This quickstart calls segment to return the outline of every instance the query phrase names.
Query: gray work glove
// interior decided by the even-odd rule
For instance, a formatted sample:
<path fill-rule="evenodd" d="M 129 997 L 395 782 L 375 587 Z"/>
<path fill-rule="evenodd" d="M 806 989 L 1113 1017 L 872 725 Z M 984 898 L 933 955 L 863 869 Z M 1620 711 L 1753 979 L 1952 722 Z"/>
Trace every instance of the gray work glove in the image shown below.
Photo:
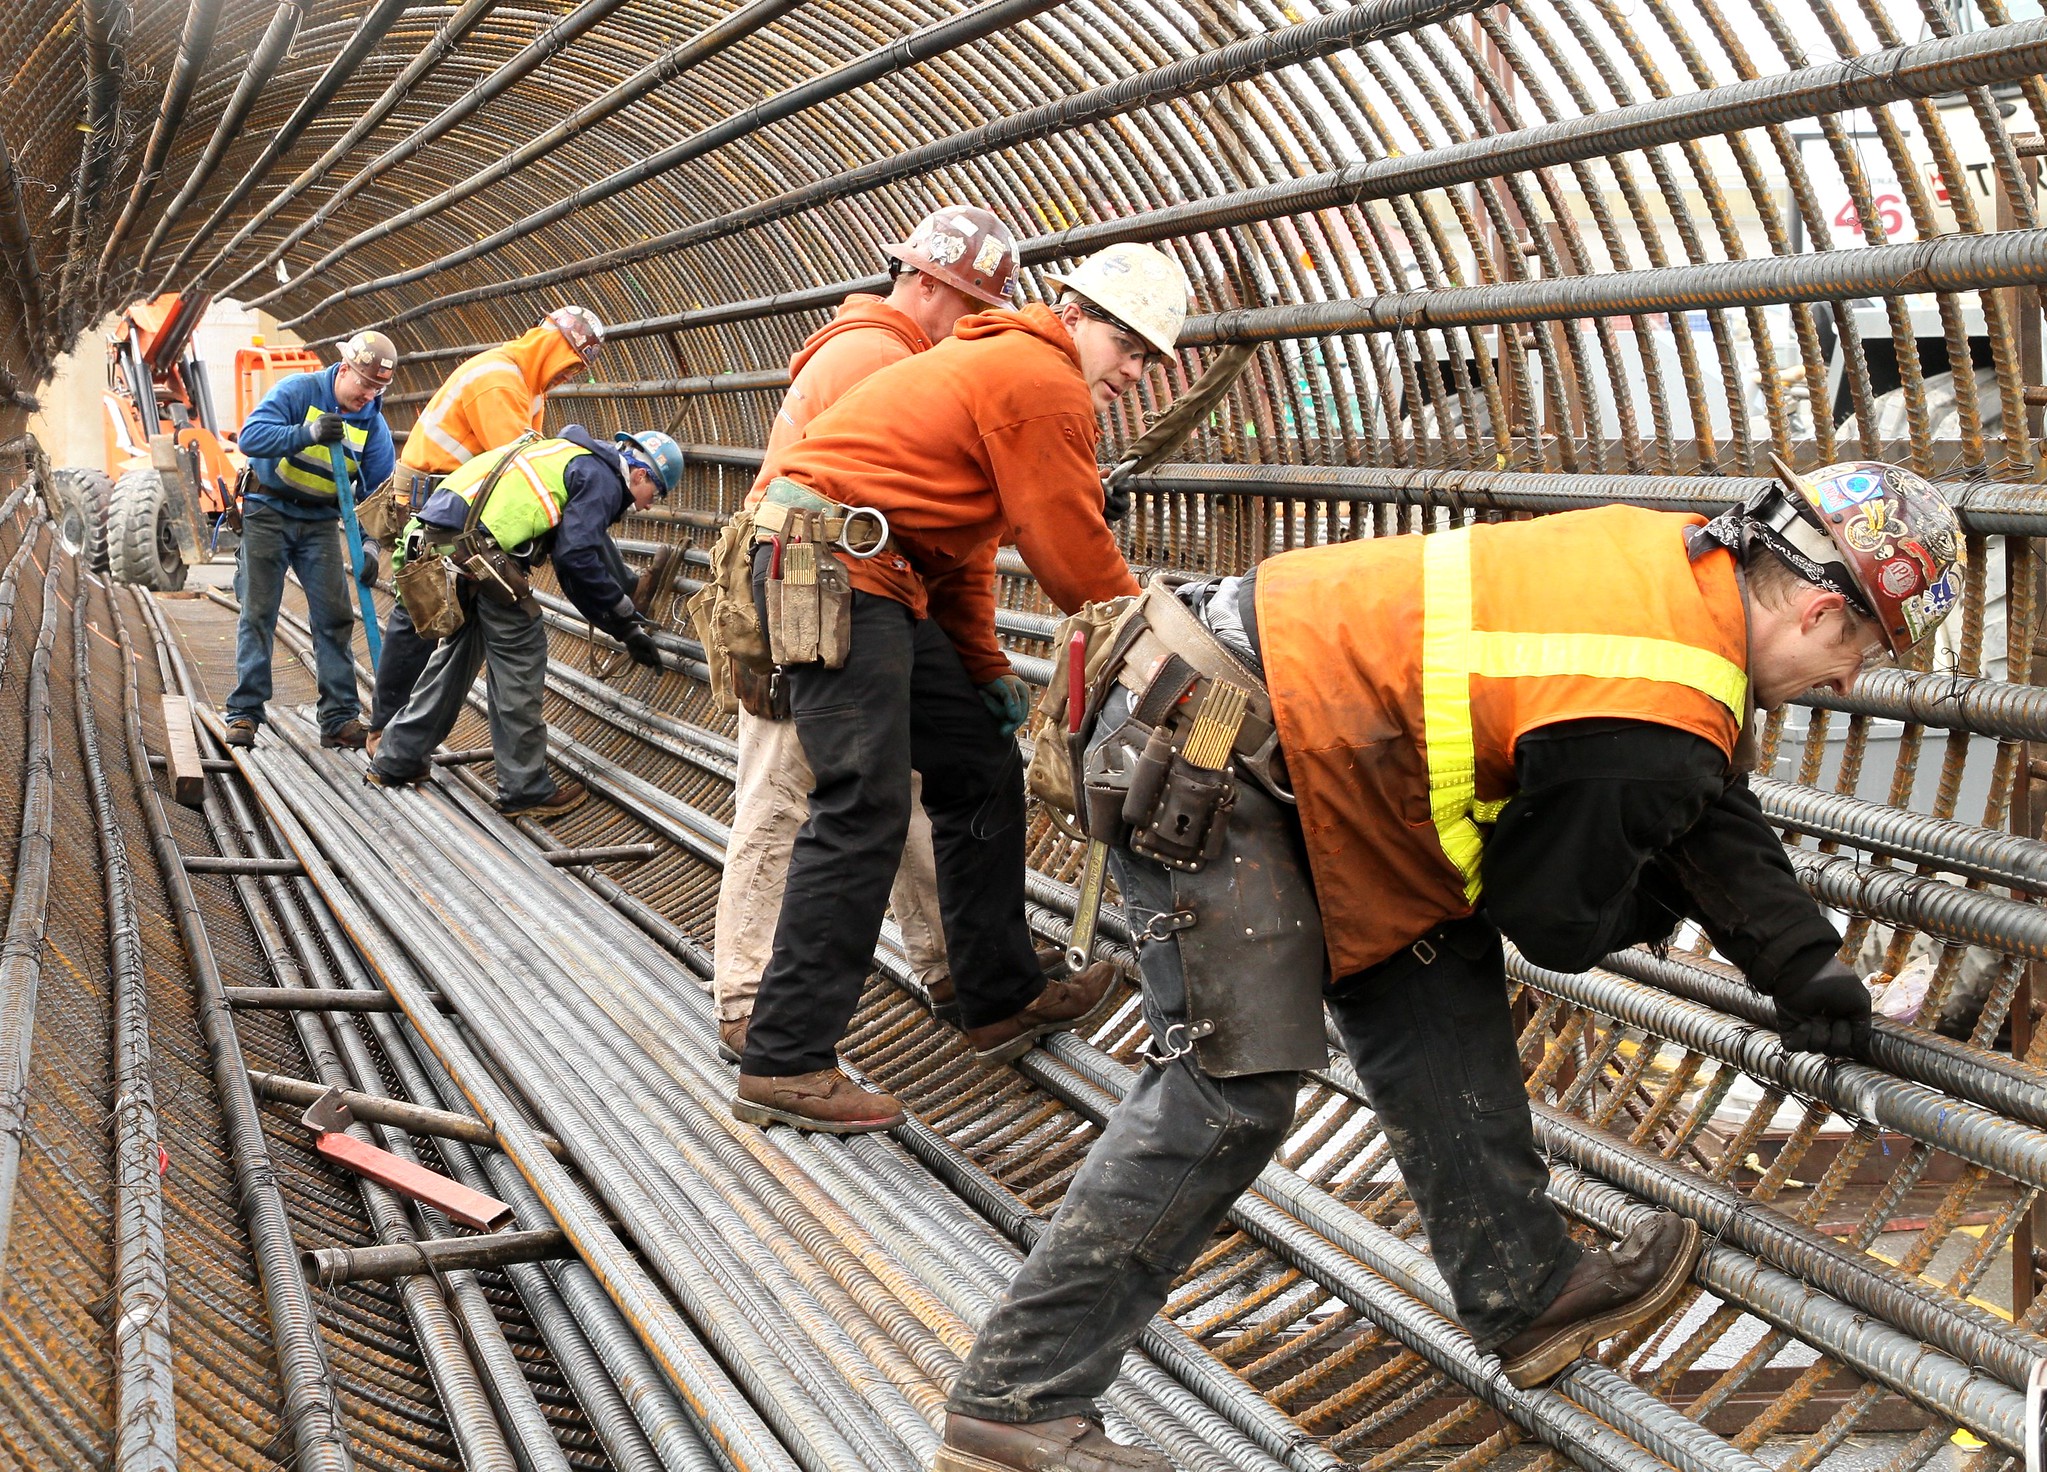
<path fill-rule="evenodd" d="M 1774 994 L 1780 1035 L 1787 1051 L 1824 1053 L 1841 1058 L 1866 1053 L 1871 1033 L 1871 1004 L 1868 990 L 1859 976 L 1837 959 L 1829 959 L 1816 973 L 1801 982 L 1780 986 Z"/>
<path fill-rule="evenodd" d="M 634 663 L 658 669 L 662 667 L 661 653 L 651 633 L 644 627 L 635 626 L 627 631 L 621 641 Z"/>
<path fill-rule="evenodd" d="M 1030 688 L 1020 677 L 1012 673 L 980 685 L 978 689 L 985 704 L 998 723 L 1004 740 L 1013 737 L 1028 717 L 1031 704 Z"/>
<path fill-rule="evenodd" d="M 310 431 L 312 444 L 331 446 L 341 442 L 345 437 L 346 423 L 341 415 L 333 413 L 322 413 L 313 423 Z"/>

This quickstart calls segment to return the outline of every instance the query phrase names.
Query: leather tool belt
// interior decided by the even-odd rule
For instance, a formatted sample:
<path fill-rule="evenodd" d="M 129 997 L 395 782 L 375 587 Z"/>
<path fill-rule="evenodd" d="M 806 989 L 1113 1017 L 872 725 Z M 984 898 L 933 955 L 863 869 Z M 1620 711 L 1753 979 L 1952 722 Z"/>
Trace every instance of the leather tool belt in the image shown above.
<path fill-rule="evenodd" d="M 794 531 L 797 516 L 805 517 L 809 535 L 856 559 L 867 560 L 893 545 L 889 523 L 884 513 L 873 507 L 848 507 L 832 501 L 787 478 L 779 476 L 769 484 L 753 511 L 755 543 L 769 543 Z"/>
<path fill-rule="evenodd" d="M 1081 732 L 1072 739 L 1080 815 L 1088 837 L 1122 847 L 1171 869 L 1198 873 L 1221 852 L 1237 794 L 1234 768 L 1282 804 L 1294 801 L 1284 777 L 1270 703 L 1262 679 L 1224 648 L 1172 591 L 1154 583 L 1114 627 L 1112 648 L 1089 690 Z M 1130 691 L 1132 710 L 1111 739 L 1083 752 L 1085 733 L 1091 730 L 1112 687 Z"/>

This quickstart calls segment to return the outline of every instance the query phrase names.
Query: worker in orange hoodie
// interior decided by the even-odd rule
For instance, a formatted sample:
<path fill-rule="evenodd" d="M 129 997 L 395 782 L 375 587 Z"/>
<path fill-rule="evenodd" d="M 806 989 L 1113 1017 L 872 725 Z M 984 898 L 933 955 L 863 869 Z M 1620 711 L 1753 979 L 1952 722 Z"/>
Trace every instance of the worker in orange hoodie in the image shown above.
<path fill-rule="evenodd" d="M 858 1002 L 909 821 L 911 771 L 919 771 L 933 831 L 946 948 L 960 986 L 961 1021 L 979 1058 L 1012 1059 L 1048 1032 L 1089 1024 L 1113 999 L 1114 973 L 1104 966 L 1049 982 L 1039 970 L 1024 915 L 1024 796 L 1015 738 L 1030 697 L 996 640 L 995 548 L 1013 540 L 1051 601 L 1064 610 L 1137 591 L 1104 518 L 1096 417 L 1174 346 L 1187 310 L 1188 281 L 1175 262 L 1149 246 L 1115 245 L 1082 263 L 1056 305 L 984 312 L 961 320 L 952 339 L 860 381 L 763 467 L 769 483 L 755 514 L 754 594 L 787 682 L 795 725 L 814 774 L 807 821 L 796 837 L 774 945 L 747 1032 L 733 1112 L 741 1119 L 844 1134 L 890 1127 L 903 1118 L 894 1098 L 859 1087 L 836 1069 L 836 1046 Z M 850 595 L 834 602 L 807 591 L 820 558 L 806 530 L 845 550 Z M 817 571 L 817 589 L 839 578 Z"/>
<path fill-rule="evenodd" d="M 572 305 L 554 309 L 522 336 L 464 360 L 438 388 L 412 427 L 395 472 L 395 491 L 416 515 L 444 477 L 472 458 L 541 428 L 546 394 L 579 376 L 595 361 L 603 343 L 604 326 L 589 309 Z M 374 689 L 367 751 L 374 757 L 383 730 L 404 706 L 432 654 L 436 642 L 419 637 L 401 601 L 394 598 L 383 628 L 382 649 Z M 375 579 L 377 558 L 373 553 L 365 558 L 365 578 Z"/>
<path fill-rule="evenodd" d="M 994 215 L 978 208 L 947 205 L 928 214 L 902 243 L 887 246 L 892 282 L 887 298 L 858 293 L 847 297 L 833 320 L 808 338 L 790 361 L 791 384 L 775 417 L 767 445 L 769 460 L 805 435 L 814 418 L 871 373 L 912 356 L 951 336 L 956 322 L 979 309 L 1009 304 L 1016 262 L 1013 233 Z M 718 901 L 713 987 L 722 1050 L 736 1063 L 762 973 L 770 958 L 795 834 L 807 814 L 813 775 L 789 715 L 781 675 L 757 676 L 737 661 L 729 662 L 739 701 L 735 806 Z M 937 904 L 931 828 L 913 786 L 911 825 L 890 898 L 914 981 L 943 1005 L 952 995 Z M 764 467 L 747 500 L 757 503 L 771 479 Z"/>

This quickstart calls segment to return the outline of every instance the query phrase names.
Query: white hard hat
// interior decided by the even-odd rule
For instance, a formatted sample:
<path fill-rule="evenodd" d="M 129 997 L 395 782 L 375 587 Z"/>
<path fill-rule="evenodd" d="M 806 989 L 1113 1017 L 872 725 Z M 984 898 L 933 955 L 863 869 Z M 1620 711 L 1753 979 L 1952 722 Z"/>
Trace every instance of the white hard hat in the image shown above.
<path fill-rule="evenodd" d="M 1172 353 L 1186 317 L 1192 289 L 1181 267 L 1162 251 L 1144 244 L 1117 243 L 1090 255 L 1068 274 L 1046 276 L 1055 286 L 1078 293 L 1164 353 Z"/>

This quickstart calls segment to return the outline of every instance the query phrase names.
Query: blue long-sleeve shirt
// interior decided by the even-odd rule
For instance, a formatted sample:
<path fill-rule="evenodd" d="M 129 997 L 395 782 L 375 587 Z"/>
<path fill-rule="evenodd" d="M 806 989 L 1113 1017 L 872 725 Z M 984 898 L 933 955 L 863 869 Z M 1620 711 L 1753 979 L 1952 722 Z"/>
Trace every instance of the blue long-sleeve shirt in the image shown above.
<path fill-rule="evenodd" d="M 391 475 L 397 459 L 392 437 L 381 411 L 381 395 L 351 415 L 340 407 L 333 391 L 339 364 L 315 373 L 294 374 L 279 381 L 247 417 L 237 438 L 262 488 L 275 493 L 250 492 L 250 499 L 301 519 L 337 518 L 339 505 L 318 506 L 287 498 L 287 494 L 305 495 L 308 486 L 293 487 L 285 468 L 326 481 L 331 497 L 332 477 L 329 447 L 313 445 L 311 420 L 322 413 L 339 414 L 354 432 L 341 442 L 353 481 L 354 498 L 359 502 Z"/>

